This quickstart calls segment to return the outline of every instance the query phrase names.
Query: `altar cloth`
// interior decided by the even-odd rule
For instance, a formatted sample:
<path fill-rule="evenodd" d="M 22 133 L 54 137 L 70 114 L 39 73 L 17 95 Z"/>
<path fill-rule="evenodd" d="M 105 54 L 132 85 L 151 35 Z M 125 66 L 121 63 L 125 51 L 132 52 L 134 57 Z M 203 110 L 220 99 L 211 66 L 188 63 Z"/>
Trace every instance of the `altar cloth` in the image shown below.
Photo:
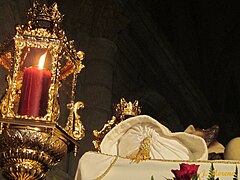
<path fill-rule="evenodd" d="M 151 160 L 152 159 L 193 160 L 208 160 L 208 153 L 206 144 L 203 138 L 195 135 L 182 132 L 171 132 L 167 127 L 163 125 L 159 122 L 151 117 L 147 115 L 139 115 L 137 116 L 128 118 L 117 125 L 106 134 L 102 141 L 100 145 L 101 152 L 105 154 L 118 155 L 122 157 L 130 157 L 138 152 L 142 142 L 147 138 L 151 139 L 149 147 L 149 152 Z"/>
<path fill-rule="evenodd" d="M 141 162 L 137 163 L 134 162 L 129 159 L 117 156 L 112 155 L 108 155 L 96 152 L 87 152 L 81 157 L 76 173 L 75 180 L 98 180 L 96 179 L 111 180 L 160 180 L 173 179 L 174 175 L 171 171 L 173 169 L 180 169 L 180 164 L 184 163 L 187 164 L 194 164 L 199 166 L 197 173 L 201 180 L 207 180 L 211 172 L 215 179 L 219 178 L 219 180 L 229 180 L 235 177 L 240 178 L 238 172 L 240 172 L 240 161 L 234 161 L 218 160 L 210 161 L 206 160 L 192 161 L 188 160 L 184 161 L 178 160 L 145 160 Z"/>

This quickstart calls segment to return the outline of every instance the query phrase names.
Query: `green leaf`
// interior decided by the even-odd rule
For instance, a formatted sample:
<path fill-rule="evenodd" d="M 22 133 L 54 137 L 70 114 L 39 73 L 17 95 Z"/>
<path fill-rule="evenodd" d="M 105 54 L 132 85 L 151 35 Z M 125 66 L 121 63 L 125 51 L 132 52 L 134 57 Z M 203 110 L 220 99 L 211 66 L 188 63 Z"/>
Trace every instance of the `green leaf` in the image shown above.
<path fill-rule="evenodd" d="M 198 174 L 194 175 L 191 179 L 192 180 L 198 180 L 199 179 L 199 175 Z"/>
<path fill-rule="evenodd" d="M 213 163 L 211 163 L 211 166 L 209 170 L 209 174 L 208 175 L 207 180 L 215 180 L 215 175 Z"/>
<path fill-rule="evenodd" d="M 233 179 L 234 180 L 238 180 L 238 169 L 236 164 L 236 166 L 235 173 Z"/>

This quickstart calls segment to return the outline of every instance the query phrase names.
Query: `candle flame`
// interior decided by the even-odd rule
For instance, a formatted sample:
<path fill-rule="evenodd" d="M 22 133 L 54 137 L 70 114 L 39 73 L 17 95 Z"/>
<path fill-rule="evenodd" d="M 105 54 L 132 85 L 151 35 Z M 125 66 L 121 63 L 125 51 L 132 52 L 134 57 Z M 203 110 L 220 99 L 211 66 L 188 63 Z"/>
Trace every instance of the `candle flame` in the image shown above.
<path fill-rule="evenodd" d="M 39 63 L 38 65 L 39 69 L 43 69 L 43 68 L 45 61 L 47 53 L 46 51 L 40 58 Z"/>

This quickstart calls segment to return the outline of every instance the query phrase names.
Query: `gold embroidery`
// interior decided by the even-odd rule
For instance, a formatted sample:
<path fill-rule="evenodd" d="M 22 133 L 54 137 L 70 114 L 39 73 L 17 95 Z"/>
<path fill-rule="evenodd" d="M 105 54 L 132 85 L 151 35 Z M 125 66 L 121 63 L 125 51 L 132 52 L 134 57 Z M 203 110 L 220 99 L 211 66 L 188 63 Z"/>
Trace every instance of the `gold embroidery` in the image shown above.
<path fill-rule="evenodd" d="M 133 160 L 133 162 L 139 163 L 141 161 L 145 160 L 149 160 L 151 159 L 150 154 L 150 153 L 151 137 L 148 137 L 144 138 L 142 142 L 136 155 L 129 156 L 128 158 L 129 158 Z"/>
<path fill-rule="evenodd" d="M 100 180 L 107 175 L 112 168 L 115 164 L 117 161 L 119 156 L 116 156 L 109 166 L 104 172 L 104 173 L 95 179 L 96 180 Z"/>

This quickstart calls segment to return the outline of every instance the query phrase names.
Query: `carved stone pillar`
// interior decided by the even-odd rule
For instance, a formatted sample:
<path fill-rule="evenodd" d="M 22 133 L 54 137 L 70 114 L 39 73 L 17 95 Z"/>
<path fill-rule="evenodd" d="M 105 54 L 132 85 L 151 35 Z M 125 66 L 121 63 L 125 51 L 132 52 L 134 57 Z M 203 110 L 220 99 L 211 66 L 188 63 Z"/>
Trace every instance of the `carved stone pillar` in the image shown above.
<path fill-rule="evenodd" d="M 78 85 L 80 86 L 79 96 L 85 104 L 85 108 L 82 112 L 82 120 L 84 124 L 86 131 L 86 137 L 83 141 L 84 147 L 83 145 L 81 151 L 86 150 L 93 149 L 93 146 L 91 142 L 93 138 L 92 133 L 93 129 L 101 129 L 103 124 L 111 117 L 112 103 L 111 105 L 112 95 L 112 81 L 114 61 L 117 50 L 116 45 L 111 41 L 107 39 L 103 38 L 89 38 L 88 46 L 85 51 L 86 55 L 85 62 L 86 68 L 83 72 L 83 76 L 81 77 Z"/>
<path fill-rule="evenodd" d="M 95 129 L 101 129 L 104 123 L 111 118 L 112 104 L 112 84 L 113 72 L 115 61 L 115 56 L 117 52 L 117 47 L 114 42 L 114 40 L 117 36 L 118 32 L 125 28 L 128 22 L 126 18 L 122 16 L 118 9 L 112 0 L 104 0 L 100 1 L 96 0 L 86 0 L 78 1 L 72 0 L 77 6 L 72 5 L 68 10 L 70 12 L 64 12 L 69 16 L 66 16 L 66 30 L 70 33 L 70 37 L 77 38 L 75 45 L 86 54 L 83 64 L 87 67 L 82 70 L 81 74 L 78 79 L 76 99 L 84 102 L 85 108 L 80 112 L 81 118 L 86 130 L 86 136 L 81 142 L 79 157 L 85 152 L 90 150 L 94 150 L 94 147 L 92 143 L 93 138 L 92 131 Z M 74 177 L 77 164 L 79 158 L 72 157 L 70 154 L 67 160 L 68 167 L 67 172 Z M 69 5 L 64 0 L 62 6 L 64 8 L 64 4 Z"/>

